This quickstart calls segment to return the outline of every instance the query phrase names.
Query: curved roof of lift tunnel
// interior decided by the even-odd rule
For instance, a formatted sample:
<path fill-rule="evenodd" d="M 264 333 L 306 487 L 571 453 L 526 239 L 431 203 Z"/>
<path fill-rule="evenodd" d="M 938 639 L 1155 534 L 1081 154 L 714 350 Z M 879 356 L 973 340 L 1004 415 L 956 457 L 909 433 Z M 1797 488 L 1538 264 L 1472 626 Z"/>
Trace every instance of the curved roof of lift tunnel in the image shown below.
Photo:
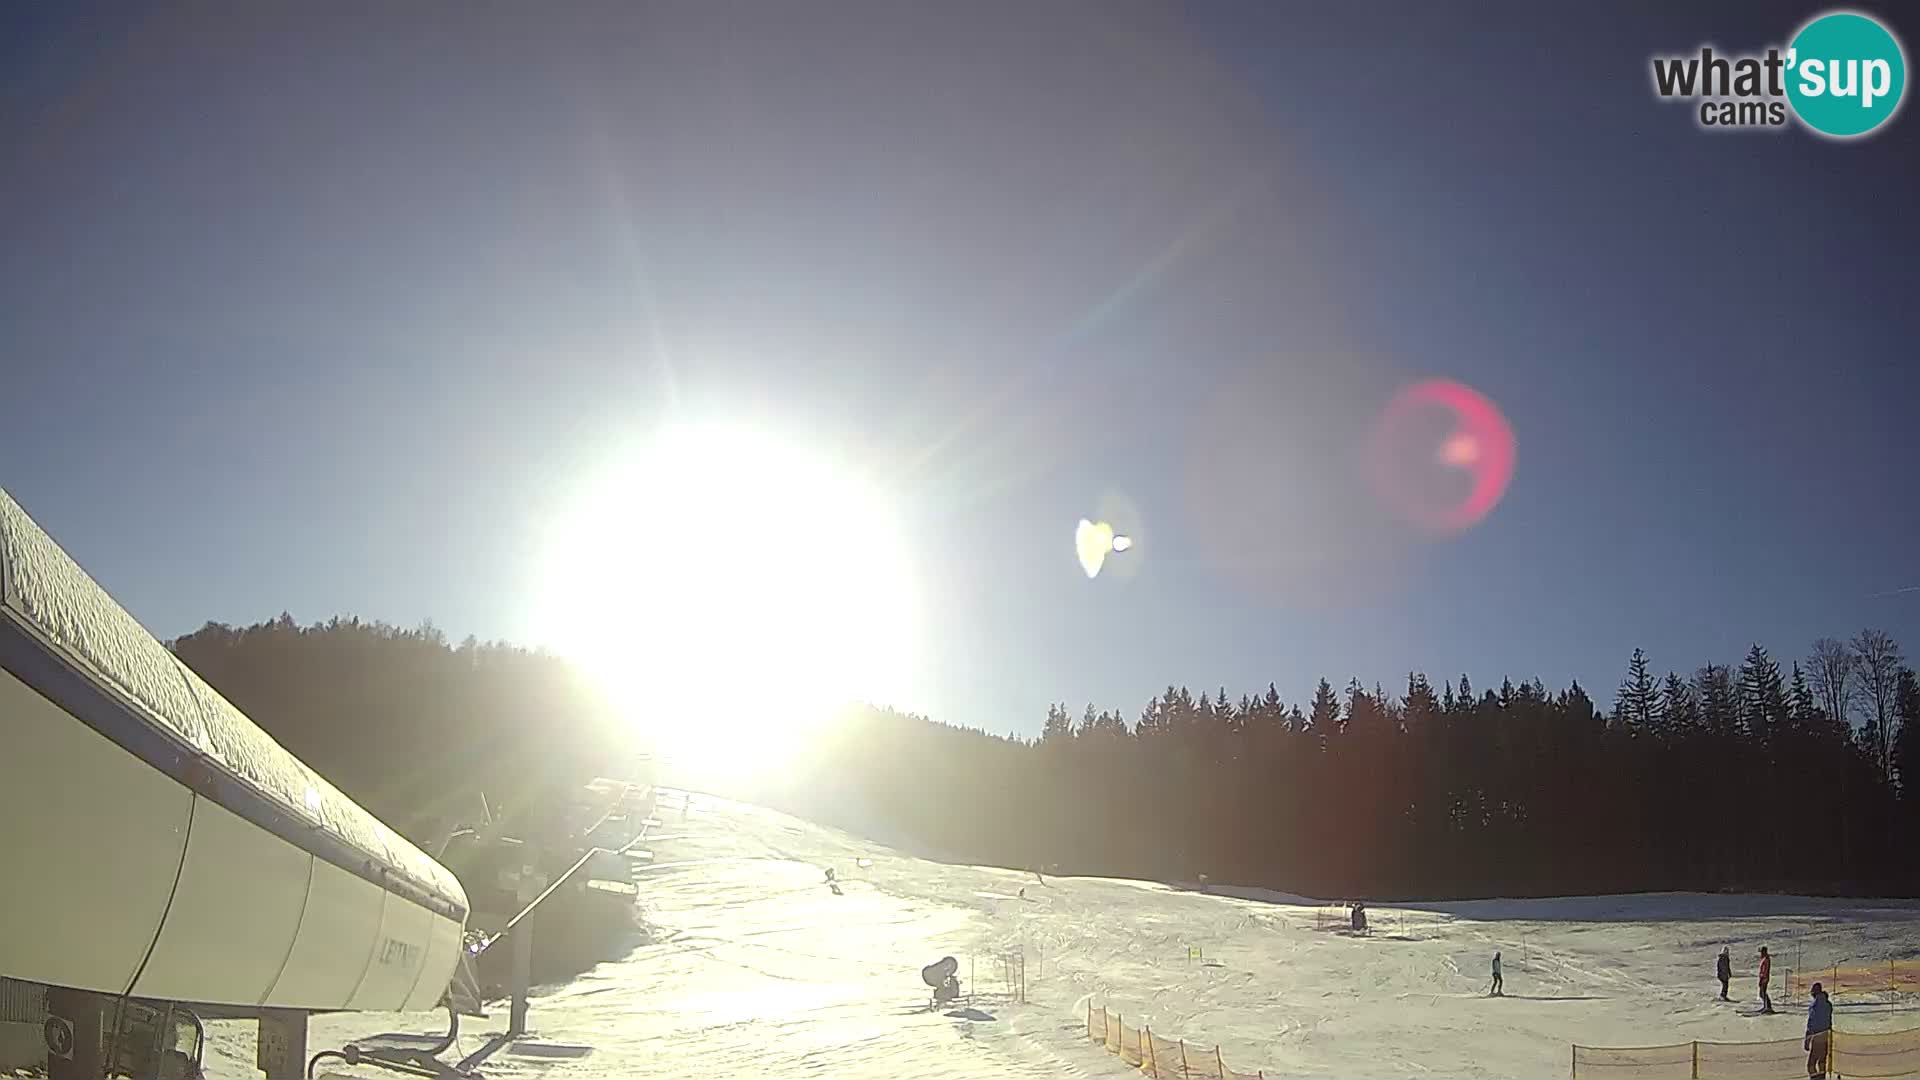
<path fill-rule="evenodd" d="M 0 490 L 0 663 L 87 726 L 190 789 L 307 852 L 445 918 L 464 922 L 469 910 L 465 891 L 451 872 L 348 797 L 279 744 L 152 636 L 50 538 L 5 490 Z"/>

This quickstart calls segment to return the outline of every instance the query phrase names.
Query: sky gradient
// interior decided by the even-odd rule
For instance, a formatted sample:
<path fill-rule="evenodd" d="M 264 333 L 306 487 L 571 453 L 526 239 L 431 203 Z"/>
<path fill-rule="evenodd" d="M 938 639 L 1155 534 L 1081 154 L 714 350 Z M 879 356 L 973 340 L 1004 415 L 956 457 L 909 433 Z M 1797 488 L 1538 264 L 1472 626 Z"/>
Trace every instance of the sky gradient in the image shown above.
<path fill-rule="evenodd" d="M 1648 86 L 1652 53 L 1777 45 L 1820 6 L 1745 4 L 1591 13 L 1550 5 L 684 3 L 196 8 L 162 17 L 80 7 L 0 15 L 0 365 L 0 483 L 138 618 L 163 638 L 219 621 L 349 614 L 534 644 L 542 532 L 597 463 L 668 418 L 745 418 L 867 470 L 895 493 L 927 591 L 924 686 L 905 706 L 969 726 L 1036 732 L 1050 700 L 1136 710 L 1168 682 L 1307 697 L 1317 676 L 1401 686 L 1406 672 L 1582 681 L 1605 704 L 1636 645 L 1663 671 L 1737 660 L 1753 640 L 1798 658 L 1812 638 L 1881 625 L 1920 653 L 1918 501 L 1920 164 L 1912 104 L 1875 138 L 1839 145 L 1800 131 L 1707 134 Z M 1517 471 L 1503 501 L 1478 528 L 1440 542 L 1390 524 L 1353 476 L 1366 429 L 1396 388 L 1432 375 L 1468 382 L 1499 404 L 1518 438 Z M 1073 561 L 1073 523 L 1104 512 L 1141 542 L 1091 583 Z"/>

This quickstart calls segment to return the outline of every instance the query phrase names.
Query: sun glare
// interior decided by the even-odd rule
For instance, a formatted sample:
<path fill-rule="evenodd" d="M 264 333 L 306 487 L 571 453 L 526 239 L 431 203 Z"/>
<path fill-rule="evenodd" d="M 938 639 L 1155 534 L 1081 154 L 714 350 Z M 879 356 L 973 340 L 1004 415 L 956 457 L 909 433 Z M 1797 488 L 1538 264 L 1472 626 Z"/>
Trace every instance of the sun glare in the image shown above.
<path fill-rule="evenodd" d="M 589 484 L 550 542 L 544 596 L 549 639 L 601 681 L 609 694 L 655 742 L 660 753 L 705 771 L 751 772 L 774 764 L 794 751 L 851 700 L 904 704 L 913 690 L 917 610 L 914 579 L 896 523 L 881 495 L 845 469 L 749 430 L 700 428 L 671 430 L 640 454 L 611 467 Z"/>

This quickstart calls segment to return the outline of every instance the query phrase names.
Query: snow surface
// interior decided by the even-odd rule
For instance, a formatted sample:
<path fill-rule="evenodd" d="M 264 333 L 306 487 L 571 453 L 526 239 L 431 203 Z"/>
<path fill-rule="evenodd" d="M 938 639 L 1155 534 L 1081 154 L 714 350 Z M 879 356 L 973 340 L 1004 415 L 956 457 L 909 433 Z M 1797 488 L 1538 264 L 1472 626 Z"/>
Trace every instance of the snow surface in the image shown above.
<path fill-rule="evenodd" d="M 648 843 L 658 862 L 638 875 L 653 942 L 566 985 L 537 990 L 531 1012 L 533 1037 L 501 1051 L 482 1068 L 491 1077 L 853 1076 L 858 1077 L 1138 1076 L 1082 1036 L 1089 1000 L 1163 1036 L 1222 1048 L 1228 1066 L 1273 1077 L 1566 1077 L 1570 1044 L 1619 1045 L 1799 1038 L 1803 1012 L 1782 1002 L 1779 1016 L 1755 1016 L 1754 953 L 1762 943 L 1774 950 L 1776 999 L 1797 952 L 1808 965 L 1910 955 L 1920 935 L 1920 904 L 1685 894 L 1372 906 L 1366 939 L 1323 927 L 1317 902 L 1283 894 L 1217 887 L 1211 895 L 1162 884 L 1097 878 L 1035 878 L 1030 872 L 932 863 L 758 808 L 697 795 L 685 822 L 669 792 L 657 813 L 665 825 Z M 918 968 L 948 954 L 977 961 L 978 1020 L 929 1012 Z M 433 1031 L 441 1016 L 344 1014 L 313 1019 L 312 1052 L 380 1031 Z M 209 1075 L 254 1078 L 252 1023 L 210 1022 Z M 1840 999 L 1842 1031 L 1920 1027 L 1920 1002 Z M 1028 951 L 1028 1005 L 993 994 L 992 953 L 1023 941 Z M 1713 962 L 1722 943 L 1734 948 L 1736 1003 L 1718 1003 Z M 505 1007 L 463 1031 L 459 1053 L 471 1052 L 505 1025 Z M 1502 950 L 1507 998 L 1487 999 L 1488 962 Z M 845 895 L 830 894 L 821 869 L 833 865 Z"/>

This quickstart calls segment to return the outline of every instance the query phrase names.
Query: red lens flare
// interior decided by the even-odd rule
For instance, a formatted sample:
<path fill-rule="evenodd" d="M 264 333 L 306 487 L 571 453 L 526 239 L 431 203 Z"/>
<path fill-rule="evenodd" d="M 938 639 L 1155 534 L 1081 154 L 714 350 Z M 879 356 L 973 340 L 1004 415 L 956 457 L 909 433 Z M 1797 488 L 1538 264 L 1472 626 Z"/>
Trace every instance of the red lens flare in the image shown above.
<path fill-rule="evenodd" d="M 1460 533 L 1485 518 L 1500 501 L 1512 477 L 1517 447 L 1509 424 L 1492 401 L 1466 385 L 1446 379 L 1429 379 L 1402 389 L 1388 404 L 1374 429 L 1372 471 L 1378 492 L 1391 509 L 1421 527 L 1443 534 Z"/>

